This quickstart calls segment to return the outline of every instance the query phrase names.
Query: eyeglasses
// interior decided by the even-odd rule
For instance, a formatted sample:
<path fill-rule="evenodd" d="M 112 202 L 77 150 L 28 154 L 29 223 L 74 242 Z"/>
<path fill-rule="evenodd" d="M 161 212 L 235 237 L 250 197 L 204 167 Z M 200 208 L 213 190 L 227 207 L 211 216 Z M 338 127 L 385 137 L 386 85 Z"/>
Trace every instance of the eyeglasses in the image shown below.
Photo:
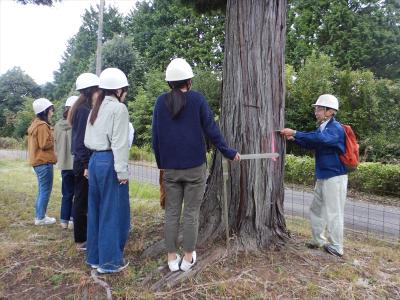
<path fill-rule="evenodd" d="M 314 111 L 317 112 L 327 109 L 325 107 L 321 106 L 315 106 L 315 107 Z"/>

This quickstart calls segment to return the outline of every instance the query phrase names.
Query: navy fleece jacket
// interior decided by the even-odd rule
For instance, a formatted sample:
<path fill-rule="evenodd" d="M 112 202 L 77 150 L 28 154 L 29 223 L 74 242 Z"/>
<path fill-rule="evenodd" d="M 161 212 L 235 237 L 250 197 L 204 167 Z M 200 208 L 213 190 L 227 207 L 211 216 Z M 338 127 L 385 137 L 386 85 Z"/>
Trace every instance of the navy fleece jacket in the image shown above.
<path fill-rule="evenodd" d="M 347 174 L 347 169 L 340 160 L 339 155 L 344 153 L 345 149 L 345 138 L 344 131 L 340 123 L 335 120 L 335 118 L 331 118 L 324 129 L 321 132 L 320 128 L 311 132 L 305 132 L 297 131 L 295 135 L 295 142 L 302 147 L 315 150 L 315 161 L 316 179 L 327 179 L 336 176 Z"/>
<path fill-rule="evenodd" d="M 173 120 L 166 105 L 167 93 L 159 96 L 154 107 L 152 129 L 152 144 L 158 167 L 161 169 L 185 169 L 199 166 L 206 162 L 206 153 L 205 136 L 207 136 L 211 141 L 224 156 L 230 159 L 234 158 L 237 152 L 236 150 L 229 148 L 221 134 L 218 126 L 214 120 L 213 115 L 203 95 L 195 91 L 189 91 L 185 93 L 186 97 L 186 105 L 179 115 Z"/>
<path fill-rule="evenodd" d="M 84 145 L 84 140 L 87 122 L 88 117 L 90 112 L 90 107 L 88 103 L 84 103 L 78 107 L 74 114 L 72 122 L 72 132 L 71 147 L 71 151 L 74 157 L 74 161 L 80 161 L 83 165 L 84 169 L 88 169 L 88 163 L 91 155 L 91 151 Z"/>

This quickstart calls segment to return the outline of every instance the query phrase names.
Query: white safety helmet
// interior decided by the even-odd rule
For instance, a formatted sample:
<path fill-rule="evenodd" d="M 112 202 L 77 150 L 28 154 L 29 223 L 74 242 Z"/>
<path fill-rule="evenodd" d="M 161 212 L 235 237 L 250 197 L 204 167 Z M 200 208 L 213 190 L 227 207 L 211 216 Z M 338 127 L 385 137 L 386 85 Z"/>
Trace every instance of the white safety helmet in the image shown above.
<path fill-rule="evenodd" d="M 79 97 L 77 96 L 71 96 L 68 98 L 67 99 L 65 103 L 65 107 L 72 107 L 76 101 L 77 101 Z"/>
<path fill-rule="evenodd" d="M 321 106 L 338 110 L 339 106 L 339 104 L 338 99 L 334 96 L 330 94 L 324 94 L 320 96 L 319 97 L 314 105 L 311 106 Z"/>
<path fill-rule="evenodd" d="M 90 87 L 99 85 L 99 77 L 96 75 L 92 73 L 84 73 L 80 75 L 79 75 L 77 79 L 76 80 L 76 90 L 81 90 Z"/>
<path fill-rule="evenodd" d="M 120 69 L 116 68 L 108 68 L 104 70 L 103 70 L 100 75 L 100 82 L 99 87 L 103 89 L 112 90 L 117 90 L 117 89 L 129 86 L 129 84 L 126 76 Z"/>
<path fill-rule="evenodd" d="M 36 115 L 44 111 L 51 106 L 53 106 L 52 102 L 45 98 L 40 98 L 35 100 L 34 100 L 33 104 L 33 108 L 34 112 Z"/>
<path fill-rule="evenodd" d="M 191 66 L 187 63 L 185 59 L 180 58 L 176 58 L 171 61 L 167 67 L 166 72 L 165 80 L 168 81 L 179 81 L 187 79 L 193 78 L 194 76 Z"/>

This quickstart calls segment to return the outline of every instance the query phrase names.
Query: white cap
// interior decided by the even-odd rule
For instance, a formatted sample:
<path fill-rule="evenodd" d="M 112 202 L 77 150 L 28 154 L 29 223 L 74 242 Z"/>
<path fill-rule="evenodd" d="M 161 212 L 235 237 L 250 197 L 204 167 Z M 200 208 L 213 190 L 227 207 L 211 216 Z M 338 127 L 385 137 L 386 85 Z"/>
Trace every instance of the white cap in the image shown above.
<path fill-rule="evenodd" d="M 122 71 L 117 68 L 108 68 L 104 70 L 103 70 L 100 75 L 100 82 L 99 87 L 104 89 L 113 90 L 117 90 L 117 89 L 129 86 L 129 84 L 126 76 Z"/>
<path fill-rule="evenodd" d="M 76 101 L 77 101 L 79 97 L 77 96 L 71 96 L 66 100 L 65 104 L 65 107 L 72 107 Z"/>
<path fill-rule="evenodd" d="M 311 106 L 321 106 L 338 110 L 339 106 L 338 99 L 334 96 L 330 94 L 324 94 L 320 96 L 319 97 L 314 105 Z"/>
<path fill-rule="evenodd" d="M 168 81 L 179 81 L 187 79 L 193 78 L 194 76 L 191 66 L 187 63 L 185 59 L 180 58 L 176 58 L 171 61 L 167 67 L 165 80 Z"/>
<path fill-rule="evenodd" d="M 99 85 L 99 77 L 96 75 L 92 73 L 84 73 L 80 75 L 79 75 L 77 79 L 76 80 L 76 90 L 81 90 L 90 87 Z"/>
<path fill-rule="evenodd" d="M 40 98 L 35 100 L 34 99 L 33 105 L 33 109 L 35 114 L 38 114 L 46 110 L 49 107 L 54 105 L 47 99 L 45 98 Z"/>

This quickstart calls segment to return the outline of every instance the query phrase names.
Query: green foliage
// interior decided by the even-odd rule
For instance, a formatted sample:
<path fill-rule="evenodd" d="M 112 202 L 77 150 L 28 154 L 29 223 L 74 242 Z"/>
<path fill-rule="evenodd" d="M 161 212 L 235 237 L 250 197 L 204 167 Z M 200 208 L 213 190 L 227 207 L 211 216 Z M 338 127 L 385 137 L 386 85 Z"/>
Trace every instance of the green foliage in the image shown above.
<path fill-rule="evenodd" d="M 126 37 L 115 35 L 112 39 L 104 43 L 102 53 L 102 68 L 115 67 L 120 69 L 127 75 L 130 86 L 129 87 L 129 98 L 134 98 L 138 92 L 138 87 L 142 85 L 144 81 L 145 68 L 144 63 L 134 45 L 133 37 Z M 91 69 L 95 70 L 95 57 L 93 56 L 91 60 Z"/>
<path fill-rule="evenodd" d="M 7 71 L 7 72 L 0 76 L 0 136 L 11 136 L 14 132 L 16 120 L 16 112 L 22 108 L 23 108 L 27 98 L 38 98 L 40 94 L 40 88 L 31 77 L 26 74 L 18 67 L 14 67 L 14 68 Z"/>
<path fill-rule="evenodd" d="M 157 70 L 152 70 L 146 74 L 145 79 L 146 84 L 142 87 L 139 88 L 138 93 L 134 101 L 133 101 L 128 104 L 128 108 L 135 131 L 135 139 L 134 144 L 140 146 L 151 143 L 151 133 L 152 115 L 155 102 L 158 96 L 170 89 L 164 79 L 164 73 Z"/>
<path fill-rule="evenodd" d="M 15 126 L 13 134 L 14 137 L 19 138 L 26 136 L 28 127 L 29 127 L 32 121 L 35 117 L 35 115 L 32 108 L 32 103 L 34 99 L 29 99 L 28 97 L 25 102 L 23 108 L 16 113 L 16 119 Z"/>
<path fill-rule="evenodd" d="M 68 41 L 67 48 L 65 52 L 59 69 L 54 73 L 55 81 L 54 80 L 55 89 L 52 93 L 55 99 L 64 97 L 69 93 L 74 90 L 76 78 L 82 73 L 95 71 L 90 67 L 91 58 L 95 56 L 97 43 L 98 15 L 98 10 L 92 7 L 88 10 L 86 10 L 83 16 L 81 27 L 76 35 Z M 106 7 L 104 11 L 103 22 L 103 40 L 104 42 L 113 38 L 115 34 L 120 34 L 122 31 L 122 23 L 123 19 L 118 10 L 112 7 Z"/>
<path fill-rule="evenodd" d="M 366 161 L 397 162 L 400 157 L 396 141 L 400 140 L 400 129 L 398 121 L 400 117 L 400 83 L 385 79 L 376 79 L 371 71 L 365 70 L 358 70 L 354 71 L 348 70 L 341 71 L 335 67 L 328 56 L 312 54 L 305 62 L 304 66 L 296 73 L 292 66 L 286 65 L 286 127 L 294 128 L 303 131 L 314 130 L 316 126 L 314 112 L 311 106 L 321 94 L 331 93 L 337 96 L 340 104 L 337 116 L 338 121 L 352 126 L 359 140 L 361 157 Z M 298 147 L 289 142 L 287 149 L 288 153 L 303 154 L 304 150 L 300 152 Z"/>
<path fill-rule="evenodd" d="M 0 137 L 0 149 L 24 149 L 25 147 L 25 141 L 18 139 L 10 137 Z"/>
<path fill-rule="evenodd" d="M 371 163 L 366 162 L 360 164 L 356 171 L 349 173 L 349 187 L 355 190 L 370 193 L 382 195 L 389 195 L 399 197 L 400 193 L 399 185 L 400 179 L 400 164 L 393 164 Z M 314 159 L 310 157 L 298 157 L 291 155 L 286 155 L 285 160 L 285 182 L 292 183 L 304 184 L 309 186 L 313 186 L 315 181 L 314 176 Z"/>
<path fill-rule="evenodd" d="M 188 5 L 193 5 L 197 11 L 202 12 L 209 12 L 215 10 L 221 10 L 221 13 L 223 13 L 226 7 L 227 0 L 181 0 L 182 3 Z"/>
<path fill-rule="evenodd" d="M 222 79 L 221 81 L 222 76 L 221 72 L 198 69 L 195 69 L 194 72 L 195 76 L 193 79 L 193 84 L 192 89 L 198 91 L 204 95 L 206 99 L 214 114 L 219 116 L 220 110 L 220 104 L 222 89 Z"/>
<path fill-rule="evenodd" d="M 14 0 L 17 2 L 24 5 L 28 4 L 32 4 L 48 6 L 52 6 L 55 2 L 59 2 L 63 0 Z"/>
<path fill-rule="evenodd" d="M 146 145 L 139 147 L 135 145 L 131 147 L 129 155 L 129 159 L 132 160 L 136 161 L 155 162 L 155 158 L 151 148 L 150 144 L 146 144 Z"/>
<path fill-rule="evenodd" d="M 398 164 L 366 163 L 363 163 L 358 167 L 357 171 L 351 173 L 349 179 L 349 185 L 350 187 L 360 191 L 373 193 L 375 194 L 390 195 L 398 197 L 400 196 L 399 181 L 400 183 L 400 165 Z"/>
<path fill-rule="evenodd" d="M 315 183 L 314 169 L 314 165 L 315 165 L 313 157 L 303 156 L 300 157 L 292 155 L 285 155 L 285 182 L 292 183 L 297 183 L 306 185 L 311 186 Z"/>
<path fill-rule="evenodd" d="M 294 0 L 289 2 L 289 6 L 287 22 L 287 62 L 299 69 L 304 63 L 304 59 L 315 50 L 330 56 L 341 68 L 353 70 L 363 68 L 367 68 L 373 71 L 378 77 L 395 78 L 400 78 L 400 5 L 398 1 L 363 0 L 341 1 L 320 0 L 316 1 L 304 0 Z"/>
<path fill-rule="evenodd" d="M 388 163 L 395 163 L 400 164 L 400 143 L 398 142 L 400 139 L 400 135 L 398 131 L 390 135 L 386 133 L 375 134 L 360 141 L 360 147 L 361 151 L 360 154 L 363 161 L 381 162 Z"/>
<path fill-rule="evenodd" d="M 290 82 L 287 87 L 286 108 L 286 126 L 289 127 L 298 128 L 302 130 L 311 130 L 315 129 L 315 122 L 314 111 L 311 105 L 315 102 L 319 95 L 327 93 L 333 93 L 333 83 L 335 76 L 336 69 L 329 58 L 325 55 L 318 56 L 317 54 L 313 53 L 306 61 L 304 67 L 300 69 L 298 73 L 295 73 L 292 68 L 287 67 L 287 71 L 292 78 L 285 79 Z"/>
<path fill-rule="evenodd" d="M 142 1 L 137 4 L 136 9 L 129 14 L 125 21 L 125 34 L 133 37 L 137 48 L 146 62 L 148 67 L 152 69 L 161 68 L 163 71 L 172 57 L 183 57 L 193 65 L 200 65 L 212 69 L 222 69 L 224 34 L 224 16 L 215 12 L 204 14 L 199 14 L 190 6 L 181 5 L 180 0 L 155 0 L 153 1 Z"/>

